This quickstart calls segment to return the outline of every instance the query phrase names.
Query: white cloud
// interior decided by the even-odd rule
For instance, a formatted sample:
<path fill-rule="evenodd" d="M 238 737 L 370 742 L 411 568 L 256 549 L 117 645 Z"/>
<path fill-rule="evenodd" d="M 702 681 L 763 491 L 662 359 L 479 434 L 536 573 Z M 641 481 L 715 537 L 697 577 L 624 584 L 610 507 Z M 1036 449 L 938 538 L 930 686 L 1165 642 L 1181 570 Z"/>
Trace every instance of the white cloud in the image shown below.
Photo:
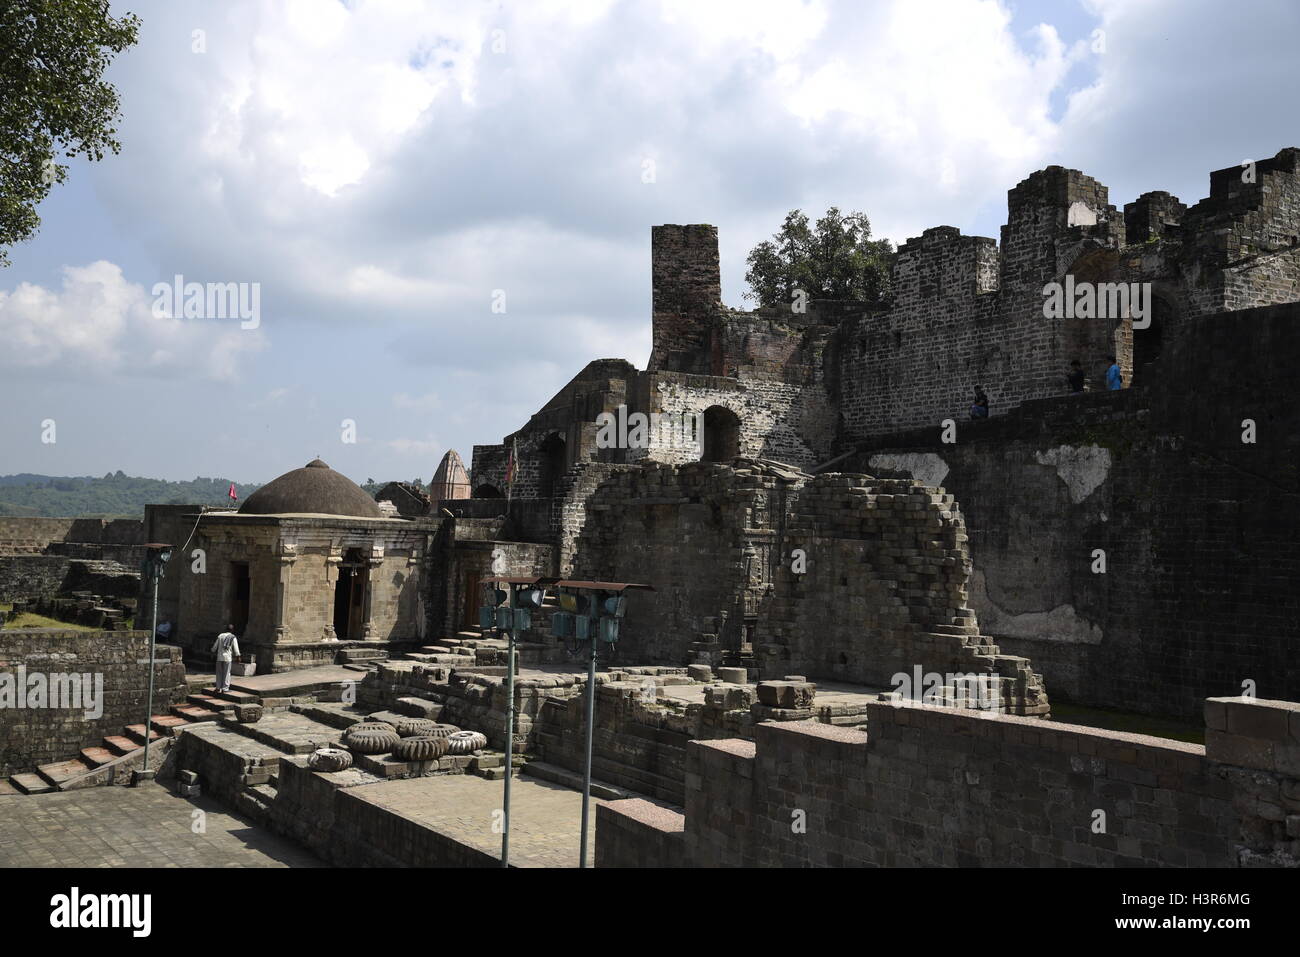
<path fill-rule="evenodd" d="M 56 291 L 22 281 L 10 292 L 0 290 L 0 335 L 9 347 L 0 353 L 0 365 L 21 369 L 60 368 L 82 379 L 116 374 L 135 376 L 142 374 L 227 380 L 236 377 L 241 357 L 262 347 L 264 341 L 257 331 L 240 329 L 238 320 L 188 320 L 154 316 L 151 298 L 141 286 L 128 282 L 117 265 L 101 260 L 82 267 L 65 266 L 62 287 Z"/>

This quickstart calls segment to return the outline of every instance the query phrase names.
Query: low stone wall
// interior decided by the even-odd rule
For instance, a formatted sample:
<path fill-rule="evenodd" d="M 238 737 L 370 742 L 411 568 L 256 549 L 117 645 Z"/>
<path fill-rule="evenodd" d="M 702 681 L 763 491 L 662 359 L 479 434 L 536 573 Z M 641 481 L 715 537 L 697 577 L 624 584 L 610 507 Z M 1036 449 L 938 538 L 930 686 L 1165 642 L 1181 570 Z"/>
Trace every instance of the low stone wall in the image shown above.
<path fill-rule="evenodd" d="M 1300 704 L 1237 698 L 1207 701 L 1207 748 L 1175 741 L 996 714 L 924 706 L 908 702 L 872 704 L 866 733 L 811 722 L 759 724 L 756 740 L 694 741 L 689 746 L 681 843 L 670 836 L 677 823 L 659 812 L 652 822 L 637 802 L 616 802 L 603 811 L 596 852 L 603 866 L 642 866 L 647 859 L 668 860 L 679 866 L 1296 866 L 1300 861 Z"/>
<path fill-rule="evenodd" d="M 147 708 L 148 633 L 144 631 L 81 631 L 50 629 L 0 629 L 0 777 L 30 770 L 39 765 L 76 757 L 79 749 L 100 744 L 103 736 L 121 734 L 125 725 L 142 722 Z M 79 675 L 102 676 L 101 714 L 88 718 L 84 708 L 31 707 L 33 681 L 53 687 L 50 675 Z M 158 644 L 155 661 L 154 713 L 166 713 L 172 704 L 184 701 L 187 690 L 180 648 Z M 28 700 L 22 703 L 10 698 L 19 680 L 27 682 Z"/>
<path fill-rule="evenodd" d="M 53 542 L 75 542 L 111 545 L 139 545 L 144 543 L 143 523 L 137 519 L 113 519 L 54 517 L 0 517 L 0 555 L 40 554 Z"/>
<path fill-rule="evenodd" d="M 49 597 L 58 594 L 68 575 L 71 560 L 64 556 L 34 555 L 0 557 L 0 601 L 11 602 L 16 600 Z"/>

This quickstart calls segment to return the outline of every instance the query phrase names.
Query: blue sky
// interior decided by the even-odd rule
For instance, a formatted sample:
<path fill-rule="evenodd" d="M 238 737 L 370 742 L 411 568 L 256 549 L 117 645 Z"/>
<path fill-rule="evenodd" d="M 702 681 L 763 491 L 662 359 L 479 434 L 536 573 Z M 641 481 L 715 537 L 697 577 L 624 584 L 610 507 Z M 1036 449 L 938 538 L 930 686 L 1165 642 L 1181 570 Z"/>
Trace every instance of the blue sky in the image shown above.
<path fill-rule="evenodd" d="M 817 214 L 831 204 L 868 213 L 878 233 L 899 243 L 939 223 L 998 237 L 1008 189 L 1034 169 L 1054 163 L 1082 169 L 1106 183 L 1117 206 L 1150 189 L 1168 189 L 1190 204 L 1206 194 L 1209 171 L 1300 144 L 1300 5 L 1287 2 L 1006 2 L 959 0 L 836 3 L 799 0 L 475 3 L 471 2 L 114 2 L 142 16 L 140 44 L 117 59 L 109 76 L 122 93 L 121 153 L 96 164 L 72 162 L 69 179 L 41 206 L 42 228 L 0 274 L 1 473 L 100 474 L 113 470 L 181 480 L 203 475 L 263 482 L 318 455 L 356 480 L 429 478 L 444 450 L 494 442 L 520 425 L 590 359 L 619 356 L 643 366 L 649 351 L 649 233 L 656 222 L 712 222 L 720 228 L 724 301 L 742 307 L 744 254 L 796 206 Z M 151 288 L 181 273 L 188 281 L 258 283 L 261 323 L 153 316 Z M 56 442 L 41 442 L 44 420 L 56 421 Z M 491 312 L 494 290 L 505 291 L 506 313 Z M 356 443 L 343 442 L 343 420 L 356 422 Z"/>

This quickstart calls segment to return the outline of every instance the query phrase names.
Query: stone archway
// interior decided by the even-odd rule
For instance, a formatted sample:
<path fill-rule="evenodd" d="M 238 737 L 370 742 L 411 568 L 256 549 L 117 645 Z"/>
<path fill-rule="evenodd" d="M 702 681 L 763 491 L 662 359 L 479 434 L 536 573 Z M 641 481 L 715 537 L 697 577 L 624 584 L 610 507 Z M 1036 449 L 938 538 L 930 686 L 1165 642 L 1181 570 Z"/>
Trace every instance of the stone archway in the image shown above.
<path fill-rule="evenodd" d="M 739 442 L 740 420 L 735 412 L 723 406 L 717 405 L 705 409 L 703 416 L 703 429 L 701 462 L 730 462 L 739 456 L 740 452 Z"/>

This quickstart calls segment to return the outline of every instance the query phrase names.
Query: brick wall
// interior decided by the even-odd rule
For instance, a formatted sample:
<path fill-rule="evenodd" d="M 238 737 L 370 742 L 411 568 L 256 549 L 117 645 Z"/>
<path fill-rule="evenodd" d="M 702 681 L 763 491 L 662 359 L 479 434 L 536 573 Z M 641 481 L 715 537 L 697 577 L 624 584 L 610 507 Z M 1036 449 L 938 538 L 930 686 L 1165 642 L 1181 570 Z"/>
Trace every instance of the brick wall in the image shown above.
<path fill-rule="evenodd" d="M 596 834 L 601 866 L 637 866 L 646 859 L 666 860 L 679 866 L 1294 866 L 1300 846 L 1300 765 L 1300 706 L 1293 703 L 1232 699 L 1206 702 L 1209 747 L 1024 718 L 908 704 L 872 704 L 866 733 L 809 722 L 760 724 L 755 741 L 696 741 L 688 746 L 687 798 L 683 817 L 649 819 L 645 808 L 626 801 L 608 806 Z M 681 841 L 670 836 L 681 825 Z"/>
<path fill-rule="evenodd" d="M 121 733 L 123 726 L 144 721 L 147 697 L 148 671 L 142 662 L 148 659 L 148 631 L 82 631 L 51 629 L 0 630 L 0 673 L 17 676 L 21 667 L 28 675 L 57 673 L 103 675 L 102 717 L 87 718 L 83 709 L 66 710 L 50 708 L 0 709 L 0 776 L 31 770 L 37 765 L 74 758 L 81 748 L 100 744 L 101 737 Z M 179 647 L 157 646 L 155 673 L 155 713 L 166 713 L 171 704 L 184 701 L 186 687 Z"/>
<path fill-rule="evenodd" d="M 1238 693 L 1248 679 L 1268 698 L 1300 698 L 1300 664 L 1295 653 L 1300 600 L 1292 584 L 1300 575 L 1293 531 L 1300 526 L 1300 474 L 1293 450 L 1300 445 L 1300 414 L 1292 400 L 1293 357 L 1300 346 L 1300 306 L 1285 305 L 1190 319 L 1183 336 L 1167 348 L 1145 388 L 1033 402 L 1000 419 L 959 425 L 956 444 L 941 443 L 937 429 L 881 438 L 876 446 L 843 466 L 883 475 L 912 475 L 940 484 L 960 502 L 971 540 L 971 603 L 983 628 L 1005 650 L 1030 657 L 1055 695 L 1087 704 L 1194 717 L 1204 696 Z M 1242 443 L 1244 419 L 1256 421 L 1256 442 Z M 1104 550 L 1105 573 L 1094 573 L 1096 548 Z"/>
<path fill-rule="evenodd" d="M 701 374 L 720 374 L 723 370 L 714 368 L 714 334 L 716 313 L 720 305 L 720 271 L 716 225 L 662 225 L 651 228 L 653 345 L 648 367 L 649 371 L 668 370 Z"/>
<path fill-rule="evenodd" d="M 27 554 L 39 554 L 50 544 L 56 542 L 74 542 L 122 545 L 138 545 L 144 542 L 142 521 L 134 519 L 49 518 L 39 517 L 0 517 L 0 555 Z"/>

